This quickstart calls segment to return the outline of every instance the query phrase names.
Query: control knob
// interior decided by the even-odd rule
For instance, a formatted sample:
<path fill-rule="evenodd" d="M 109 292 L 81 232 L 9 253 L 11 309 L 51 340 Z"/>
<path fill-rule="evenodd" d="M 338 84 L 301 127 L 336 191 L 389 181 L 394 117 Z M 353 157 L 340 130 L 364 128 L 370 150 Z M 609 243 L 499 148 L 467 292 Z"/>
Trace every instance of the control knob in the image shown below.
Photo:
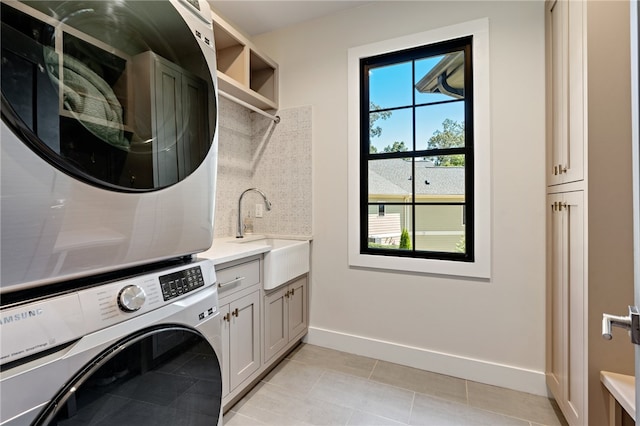
<path fill-rule="evenodd" d="M 139 310 L 143 305 L 146 299 L 146 295 L 143 289 L 137 285 L 128 285 L 123 288 L 119 293 L 117 299 L 118 305 L 121 310 L 125 312 L 133 312 Z"/>

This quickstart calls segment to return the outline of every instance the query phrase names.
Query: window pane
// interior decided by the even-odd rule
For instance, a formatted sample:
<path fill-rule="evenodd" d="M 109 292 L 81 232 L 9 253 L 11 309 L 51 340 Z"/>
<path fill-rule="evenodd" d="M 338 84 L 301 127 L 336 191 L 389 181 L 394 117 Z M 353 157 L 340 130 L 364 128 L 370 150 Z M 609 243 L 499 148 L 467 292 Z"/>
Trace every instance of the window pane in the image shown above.
<path fill-rule="evenodd" d="M 416 150 L 443 148 L 464 147 L 465 143 L 465 120 L 464 101 L 424 106 L 416 108 Z"/>
<path fill-rule="evenodd" d="M 413 124 L 412 109 L 408 109 L 389 111 L 382 113 L 370 113 L 370 153 L 376 153 L 413 150 Z"/>
<path fill-rule="evenodd" d="M 428 157 L 424 157 L 420 159 L 416 159 L 415 170 L 415 182 L 416 202 L 444 203 L 459 202 L 465 202 L 465 166 L 464 168 L 465 157 L 463 154 L 455 155 Z"/>
<path fill-rule="evenodd" d="M 373 160 L 368 161 L 368 202 L 372 203 L 389 202 L 412 202 L 412 161 L 409 157 L 399 159 Z"/>
<path fill-rule="evenodd" d="M 368 247 L 373 248 L 400 249 L 402 241 L 402 249 L 411 249 L 411 205 L 385 205 L 385 215 L 380 217 L 377 205 L 370 205 L 368 217 Z M 405 237 L 402 237 L 403 229 L 407 231 Z"/>
<path fill-rule="evenodd" d="M 464 206 L 458 205 L 421 205 L 416 207 L 416 237 L 415 246 L 416 250 L 456 253 L 465 253 L 465 229 Z"/>
<path fill-rule="evenodd" d="M 412 104 L 412 71 L 411 62 L 406 62 L 387 66 L 373 68 L 369 70 L 369 86 L 370 102 L 376 106 L 369 109 L 383 109 L 407 106 Z"/>
<path fill-rule="evenodd" d="M 431 57 L 416 61 L 415 69 L 416 81 L 415 85 L 416 91 L 416 104 L 454 99 L 464 99 L 464 51 L 458 51 L 444 55 Z"/>

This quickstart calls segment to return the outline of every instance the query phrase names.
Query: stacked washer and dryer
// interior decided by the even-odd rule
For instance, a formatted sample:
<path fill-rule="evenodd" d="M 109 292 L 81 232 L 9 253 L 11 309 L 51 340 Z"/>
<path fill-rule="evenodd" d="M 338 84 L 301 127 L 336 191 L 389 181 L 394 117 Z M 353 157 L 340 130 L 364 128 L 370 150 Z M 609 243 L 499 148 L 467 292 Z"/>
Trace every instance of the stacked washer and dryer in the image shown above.
<path fill-rule="evenodd" d="M 221 425 L 221 341 L 215 271 L 211 262 L 194 256 L 212 244 L 217 156 L 217 118 L 216 59 L 210 10 L 205 0 L 16 1 L 1 0 L 1 61 L 0 205 L 1 237 L 0 255 L 0 425 Z"/>

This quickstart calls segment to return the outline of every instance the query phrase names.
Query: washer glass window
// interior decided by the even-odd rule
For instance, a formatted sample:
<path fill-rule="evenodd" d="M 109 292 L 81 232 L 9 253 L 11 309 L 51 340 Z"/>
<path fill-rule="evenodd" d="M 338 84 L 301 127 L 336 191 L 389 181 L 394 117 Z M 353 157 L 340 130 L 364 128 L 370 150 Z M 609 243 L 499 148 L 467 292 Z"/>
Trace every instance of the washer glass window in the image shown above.
<path fill-rule="evenodd" d="M 102 353 L 82 370 L 54 397 L 36 420 L 35 425 L 105 425 L 134 426 L 145 425 L 172 426 L 213 425 L 218 424 L 221 407 L 222 381 L 220 364 L 212 346 L 198 333 L 182 326 L 170 326 L 159 329 L 147 330 L 118 343 Z"/>
<path fill-rule="evenodd" d="M 2 118 L 40 156 L 63 171 L 90 184 L 113 190 L 133 192 L 160 189 L 174 184 L 186 178 L 203 162 L 213 142 L 216 110 L 212 69 L 216 65 L 207 63 L 202 49 L 212 49 L 212 42 L 203 31 L 189 27 L 174 5 L 167 1 L 31 1 L 2 3 Z M 190 3 L 181 3 L 179 7 L 192 8 Z"/>

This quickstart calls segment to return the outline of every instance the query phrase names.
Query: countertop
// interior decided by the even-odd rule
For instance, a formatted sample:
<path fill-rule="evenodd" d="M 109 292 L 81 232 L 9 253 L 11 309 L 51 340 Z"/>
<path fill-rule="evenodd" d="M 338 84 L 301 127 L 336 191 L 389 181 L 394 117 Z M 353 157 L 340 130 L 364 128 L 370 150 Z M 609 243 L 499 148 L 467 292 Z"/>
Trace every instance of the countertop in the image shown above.
<path fill-rule="evenodd" d="M 246 235 L 243 239 L 239 239 L 232 237 L 214 238 L 212 246 L 206 251 L 197 254 L 197 258 L 204 258 L 213 260 L 215 266 L 217 265 L 228 262 L 267 252 L 271 250 L 271 246 L 259 241 L 267 238 L 290 239 L 311 241 L 312 237 L 302 236 L 259 235 Z"/>
<path fill-rule="evenodd" d="M 602 382 L 612 395 L 631 417 L 634 421 L 636 412 L 635 407 L 635 376 L 626 375 L 604 371 L 601 371 L 601 380 Z"/>

